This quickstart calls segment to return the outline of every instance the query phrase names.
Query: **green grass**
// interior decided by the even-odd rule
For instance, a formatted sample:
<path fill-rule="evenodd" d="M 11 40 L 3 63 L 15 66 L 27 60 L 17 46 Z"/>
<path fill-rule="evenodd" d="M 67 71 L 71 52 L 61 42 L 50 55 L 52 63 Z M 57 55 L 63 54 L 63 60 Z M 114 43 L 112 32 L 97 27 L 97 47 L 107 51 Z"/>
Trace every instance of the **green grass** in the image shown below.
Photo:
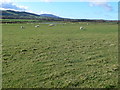
<path fill-rule="evenodd" d="M 84 23 L 78 24 L 80 23 L 72 24 L 68 23 L 65 25 L 57 24 L 56 26 L 52 27 L 48 27 L 48 25 L 46 24 L 40 24 L 40 28 L 35 28 L 34 26 L 38 24 L 4 24 L 3 25 L 3 48 L 2 46 L 3 53 L 2 51 L 3 58 L 2 63 L 3 61 L 3 80 L 2 85 L 3 83 L 3 88 L 42 88 L 71 88 L 69 87 L 76 88 L 117 88 L 118 86 L 118 55 L 118 28 L 117 24 L 113 24 L 113 25 L 106 23 L 95 23 L 97 24 L 90 23 L 88 26 Z M 85 27 L 86 29 L 82 31 L 83 30 L 78 30 L 81 25 Z M 20 27 L 22 25 L 26 28 L 22 31 Z"/>

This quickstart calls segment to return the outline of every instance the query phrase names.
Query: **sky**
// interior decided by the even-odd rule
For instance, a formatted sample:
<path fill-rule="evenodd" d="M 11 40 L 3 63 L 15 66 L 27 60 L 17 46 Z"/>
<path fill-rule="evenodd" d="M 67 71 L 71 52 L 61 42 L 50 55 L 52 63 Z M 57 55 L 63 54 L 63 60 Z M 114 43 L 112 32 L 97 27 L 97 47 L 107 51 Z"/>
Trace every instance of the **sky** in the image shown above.
<path fill-rule="evenodd" d="M 97 19 L 114 20 L 118 20 L 118 1 L 116 0 L 85 0 L 33 0 L 29 1 L 21 0 L 3 0 L 1 1 L 0 2 L 0 9 L 5 10 L 9 10 L 24 11 L 39 14 L 51 14 L 56 15 L 60 17 L 68 18 L 79 19 Z"/>

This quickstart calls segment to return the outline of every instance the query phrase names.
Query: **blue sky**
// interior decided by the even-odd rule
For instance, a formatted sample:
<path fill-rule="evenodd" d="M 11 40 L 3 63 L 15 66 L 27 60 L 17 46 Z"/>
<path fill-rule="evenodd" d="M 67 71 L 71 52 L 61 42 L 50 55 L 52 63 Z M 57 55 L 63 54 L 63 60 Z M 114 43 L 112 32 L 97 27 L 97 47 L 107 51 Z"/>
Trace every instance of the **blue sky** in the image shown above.
<path fill-rule="evenodd" d="M 99 19 L 114 20 L 118 20 L 118 2 L 50 2 L 46 1 L 44 2 L 6 2 L 2 3 L 2 9 L 11 9 L 30 12 L 38 14 L 44 14 L 44 13 L 48 14 L 52 14 L 62 17 L 66 18 L 83 19 Z"/>

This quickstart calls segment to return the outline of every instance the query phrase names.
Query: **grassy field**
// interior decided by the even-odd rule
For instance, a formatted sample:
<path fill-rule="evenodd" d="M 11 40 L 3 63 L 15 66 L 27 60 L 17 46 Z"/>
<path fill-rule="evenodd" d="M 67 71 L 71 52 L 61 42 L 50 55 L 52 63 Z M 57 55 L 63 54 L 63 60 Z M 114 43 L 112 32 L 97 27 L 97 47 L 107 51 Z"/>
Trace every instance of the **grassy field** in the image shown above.
<path fill-rule="evenodd" d="M 2 85 L 3 83 L 3 88 L 117 88 L 118 86 L 118 32 L 118 28 L 117 24 L 99 23 L 90 23 L 87 26 L 86 23 L 79 23 L 71 24 L 73 23 L 68 23 L 64 25 L 60 24 L 56 24 L 56 26 L 48 27 L 48 24 L 39 24 L 41 26 L 38 28 L 33 27 L 37 24 L 3 24 L 2 30 L 3 36 L 3 43 L 2 52 L 3 58 L 2 62 L 3 66 L 3 80 Z M 79 27 L 84 26 L 86 30 L 80 30 Z M 25 30 L 20 28 L 21 25 L 25 26 Z"/>

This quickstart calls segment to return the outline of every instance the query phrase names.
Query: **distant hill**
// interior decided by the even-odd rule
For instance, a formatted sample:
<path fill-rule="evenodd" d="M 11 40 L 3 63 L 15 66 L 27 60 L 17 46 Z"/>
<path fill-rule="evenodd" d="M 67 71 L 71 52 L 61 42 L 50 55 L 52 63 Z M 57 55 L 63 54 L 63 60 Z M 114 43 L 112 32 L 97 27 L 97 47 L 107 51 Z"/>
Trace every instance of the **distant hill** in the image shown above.
<path fill-rule="evenodd" d="M 42 14 L 40 15 L 27 12 L 23 12 L 10 10 L 1 10 L 0 12 L 2 12 L 0 15 L 3 19 L 4 18 L 9 19 L 7 18 L 11 19 L 9 18 L 16 19 L 57 19 L 55 18 L 59 19 L 57 18 L 61 19 L 59 17 L 51 14 Z"/>
<path fill-rule="evenodd" d="M 2 13 L 3 16 L 38 16 L 40 15 L 32 14 L 34 13 L 22 12 L 10 10 L 3 10 Z"/>

